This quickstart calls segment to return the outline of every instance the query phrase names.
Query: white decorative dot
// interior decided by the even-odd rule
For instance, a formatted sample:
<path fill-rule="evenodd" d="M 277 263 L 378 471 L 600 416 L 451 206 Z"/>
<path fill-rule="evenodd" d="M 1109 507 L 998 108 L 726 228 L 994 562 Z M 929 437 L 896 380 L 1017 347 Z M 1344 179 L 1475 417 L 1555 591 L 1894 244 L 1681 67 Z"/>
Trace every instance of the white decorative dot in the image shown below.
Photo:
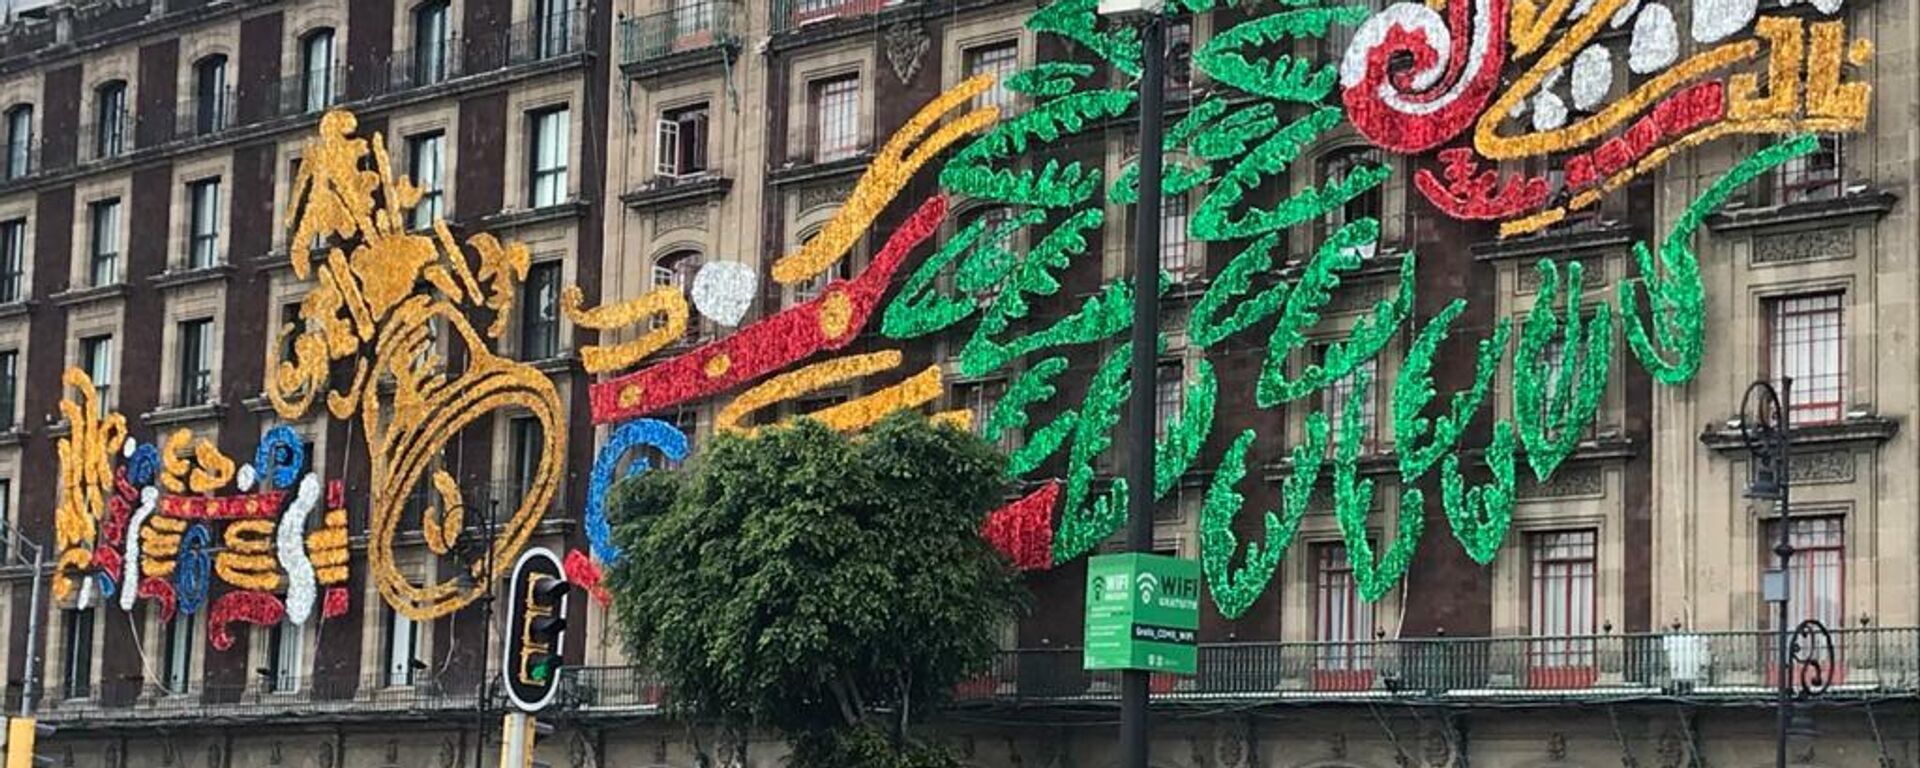
<path fill-rule="evenodd" d="M 1651 74 L 1667 67 L 1676 60 L 1678 52 L 1677 29 L 1670 10 L 1666 6 L 1656 3 L 1647 6 L 1636 17 L 1631 37 L 1628 64 L 1630 71 L 1636 74 Z"/>
<path fill-rule="evenodd" d="M 1605 99 L 1611 89 L 1613 78 L 1613 69 L 1610 51 L 1603 45 L 1595 44 L 1583 49 L 1575 57 L 1571 71 L 1571 94 L 1574 106 L 1582 111 L 1594 111 Z"/>
<path fill-rule="evenodd" d="M 716 323 L 730 327 L 737 325 L 749 309 L 758 285 L 758 274 L 751 266 L 735 261 L 715 261 L 704 264 L 694 277 L 690 290 L 692 303 L 701 314 Z"/>

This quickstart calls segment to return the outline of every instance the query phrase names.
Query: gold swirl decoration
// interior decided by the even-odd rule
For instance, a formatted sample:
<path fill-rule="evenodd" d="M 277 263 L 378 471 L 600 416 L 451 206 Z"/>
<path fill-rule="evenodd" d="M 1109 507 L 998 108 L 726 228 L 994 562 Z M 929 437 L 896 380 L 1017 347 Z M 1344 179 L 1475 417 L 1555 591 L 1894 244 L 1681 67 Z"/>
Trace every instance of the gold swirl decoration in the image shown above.
<path fill-rule="evenodd" d="M 489 344 L 503 332 L 530 262 L 526 246 L 479 234 L 457 242 L 443 221 L 436 219 L 430 234 L 407 231 L 407 214 L 422 194 L 407 178 L 394 176 L 383 136 L 354 137 L 357 121 L 351 113 L 337 110 L 322 116 L 318 135 L 305 149 L 286 223 L 295 243 L 321 236 L 333 243 L 318 265 L 299 247 L 292 256 L 296 276 L 316 281 L 301 303 L 300 323 L 279 329 L 281 340 L 291 338 L 292 360 L 270 358 L 267 394 L 281 418 L 302 419 L 323 392 L 329 413 L 340 420 L 359 416 L 370 463 L 371 509 L 368 568 L 385 601 L 413 620 L 427 620 L 453 612 L 486 592 L 481 557 L 465 565 L 465 575 L 416 583 L 394 566 L 394 541 L 406 496 L 425 481 L 447 514 L 429 522 L 435 551 L 449 551 L 459 533 L 466 504 L 452 478 L 433 468 L 433 460 L 458 432 L 505 409 L 524 410 L 541 424 L 545 448 L 528 490 L 497 532 L 491 555 L 495 562 L 511 562 L 526 543 L 561 482 L 565 465 L 564 423 L 557 389 L 536 368 L 495 355 Z M 431 323 L 450 329 L 453 343 L 464 345 L 468 364 L 451 378 L 433 358 Z M 470 312 L 494 315 L 483 337 L 468 318 Z M 335 367 L 347 374 L 342 388 L 328 388 Z M 383 402 L 381 378 L 392 379 L 390 402 Z"/>

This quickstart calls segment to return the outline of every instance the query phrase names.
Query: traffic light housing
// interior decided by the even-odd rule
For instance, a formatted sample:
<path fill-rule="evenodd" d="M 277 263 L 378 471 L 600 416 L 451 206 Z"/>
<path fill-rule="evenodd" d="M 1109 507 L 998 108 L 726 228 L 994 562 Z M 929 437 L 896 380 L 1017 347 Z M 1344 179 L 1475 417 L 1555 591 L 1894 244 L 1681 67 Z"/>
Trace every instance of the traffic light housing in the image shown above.
<path fill-rule="evenodd" d="M 566 581 L 560 560 L 549 549 L 529 548 L 516 563 L 510 584 L 509 619 L 503 666 L 507 696 L 522 711 L 535 712 L 548 705 L 557 690 L 559 673 L 564 666 L 566 617 L 572 585 Z"/>
<path fill-rule="evenodd" d="M 34 751 L 38 740 L 53 735 L 56 729 L 52 725 L 40 723 L 33 718 L 13 717 L 8 719 L 5 731 L 5 768 L 49 768 L 55 764 L 53 758 L 36 755 Z"/>

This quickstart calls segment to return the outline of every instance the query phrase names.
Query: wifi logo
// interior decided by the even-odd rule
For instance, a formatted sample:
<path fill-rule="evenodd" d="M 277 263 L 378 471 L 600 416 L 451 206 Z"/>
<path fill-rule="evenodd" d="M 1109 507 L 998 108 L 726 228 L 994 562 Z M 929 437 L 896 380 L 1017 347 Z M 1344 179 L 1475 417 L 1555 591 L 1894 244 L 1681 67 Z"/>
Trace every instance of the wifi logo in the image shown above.
<path fill-rule="evenodd" d="M 1136 586 L 1141 603 L 1147 605 L 1153 604 L 1155 594 L 1159 591 L 1160 585 L 1157 576 L 1150 572 L 1140 572 L 1136 578 Z"/>

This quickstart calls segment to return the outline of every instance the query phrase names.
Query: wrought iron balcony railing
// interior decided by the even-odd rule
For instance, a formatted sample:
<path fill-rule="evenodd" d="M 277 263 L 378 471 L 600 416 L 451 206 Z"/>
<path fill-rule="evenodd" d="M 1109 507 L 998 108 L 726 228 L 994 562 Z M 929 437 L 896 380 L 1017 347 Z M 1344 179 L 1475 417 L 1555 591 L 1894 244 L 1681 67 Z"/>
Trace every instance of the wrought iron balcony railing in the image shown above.
<path fill-rule="evenodd" d="M 1196 676 L 1154 676 L 1151 687 L 1157 700 L 1180 702 L 1233 701 L 1243 703 L 1426 701 L 1454 703 L 1570 703 L 1591 701 L 1682 700 L 1707 704 L 1770 701 L 1777 691 L 1776 635 L 1768 631 L 1583 636 L 1567 638 L 1433 638 L 1342 643 L 1234 643 L 1201 645 Z M 41 695 L 42 718 L 67 727 L 163 721 L 176 718 L 264 719 L 291 715 L 327 719 L 429 715 L 502 706 L 492 684 L 472 670 L 422 671 L 392 676 L 257 677 L 231 684 L 190 684 L 181 691 L 142 681 L 95 682 L 68 689 L 57 682 Z M 1083 671 L 1079 649 L 1028 649 L 1001 652 L 986 673 L 957 686 L 958 705 L 1074 705 L 1118 699 L 1119 673 Z M 1911 698 L 1920 692 L 1920 627 L 1834 630 L 1828 699 Z M 563 670 L 556 706 L 585 714 L 643 715 L 657 712 L 670 694 L 657 677 L 635 666 L 571 667 Z"/>
<path fill-rule="evenodd" d="M 678 54 L 737 44 L 738 40 L 735 22 L 741 9 L 738 3 L 725 0 L 697 0 L 690 3 L 680 3 L 670 10 L 622 20 L 620 24 L 621 60 L 622 65 L 642 64 Z"/>
<path fill-rule="evenodd" d="M 1175 699 L 1361 700 L 1383 698 L 1433 699 L 1465 702 L 1659 698 L 1718 700 L 1767 699 L 1778 689 L 1777 636 L 1769 631 L 1605 635 L 1558 638 L 1435 638 L 1334 643 L 1242 643 L 1201 645 L 1196 676 L 1156 676 L 1154 693 Z M 960 686 L 957 697 L 962 701 L 1063 702 L 1118 699 L 1119 674 L 1083 671 L 1079 649 L 1033 649 L 1002 652 L 987 673 Z M 1834 697 L 1910 696 L 1920 691 L 1920 628 L 1837 630 L 1833 632 L 1837 668 L 1828 673 Z"/>

